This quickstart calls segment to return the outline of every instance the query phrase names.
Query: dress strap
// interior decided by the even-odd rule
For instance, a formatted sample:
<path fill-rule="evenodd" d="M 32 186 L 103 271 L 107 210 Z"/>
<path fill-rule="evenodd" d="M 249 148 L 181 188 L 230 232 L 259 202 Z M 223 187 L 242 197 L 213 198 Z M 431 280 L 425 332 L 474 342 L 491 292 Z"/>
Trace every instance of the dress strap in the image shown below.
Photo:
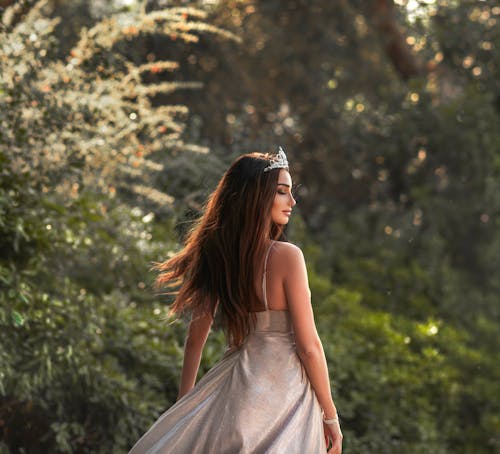
<path fill-rule="evenodd" d="M 266 279 L 267 263 L 270 252 L 274 244 L 274 240 L 271 240 L 271 244 L 266 254 L 266 255 L 264 263 L 264 268 L 262 284 L 263 297 L 265 306 L 265 309 L 268 310 L 267 294 L 266 285 Z"/>

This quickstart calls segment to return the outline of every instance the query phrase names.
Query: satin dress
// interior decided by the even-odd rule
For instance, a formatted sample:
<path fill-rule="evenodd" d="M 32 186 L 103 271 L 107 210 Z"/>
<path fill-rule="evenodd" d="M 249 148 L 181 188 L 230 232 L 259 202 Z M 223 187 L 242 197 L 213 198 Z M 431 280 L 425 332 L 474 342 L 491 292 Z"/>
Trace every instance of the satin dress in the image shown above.
<path fill-rule="evenodd" d="M 191 390 L 164 413 L 159 418 L 132 448 L 129 454 L 192 454 L 251 454 L 278 453 L 317 454 L 326 452 L 321 408 L 301 362 L 296 352 L 290 313 L 286 310 L 269 310 L 266 292 L 266 270 L 268 257 L 274 241 L 266 253 L 262 283 L 265 311 L 256 312 L 256 326 L 238 349 L 226 353 L 216 365 L 207 372 Z"/>

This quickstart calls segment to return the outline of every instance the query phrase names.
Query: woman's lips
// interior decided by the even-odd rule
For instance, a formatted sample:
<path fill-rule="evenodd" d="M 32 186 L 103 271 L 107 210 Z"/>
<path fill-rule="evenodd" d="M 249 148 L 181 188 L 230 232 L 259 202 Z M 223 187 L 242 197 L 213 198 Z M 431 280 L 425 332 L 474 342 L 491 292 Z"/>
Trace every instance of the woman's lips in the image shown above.
<path fill-rule="evenodd" d="M 292 212 L 291 210 L 284 210 L 283 213 L 284 213 L 288 216 L 290 216 Z"/>

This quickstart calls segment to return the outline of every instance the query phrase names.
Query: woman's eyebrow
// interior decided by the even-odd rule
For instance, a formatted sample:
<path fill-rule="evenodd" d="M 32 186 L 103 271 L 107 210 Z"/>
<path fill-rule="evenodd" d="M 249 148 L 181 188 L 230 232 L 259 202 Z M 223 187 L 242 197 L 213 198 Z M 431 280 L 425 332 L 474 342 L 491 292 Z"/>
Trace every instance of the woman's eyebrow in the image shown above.
<path fill-rule="evenodd" d="M 288 187 L 289 187 L 291 186 L 285 183 L 279 183 L 276 185 L 280 186 L 280 185 Z"/>

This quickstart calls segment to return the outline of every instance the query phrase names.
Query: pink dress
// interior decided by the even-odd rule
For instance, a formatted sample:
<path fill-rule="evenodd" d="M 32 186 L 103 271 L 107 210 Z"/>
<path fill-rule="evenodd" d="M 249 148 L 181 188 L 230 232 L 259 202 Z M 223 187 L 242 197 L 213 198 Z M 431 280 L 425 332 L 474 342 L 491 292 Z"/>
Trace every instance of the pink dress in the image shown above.
<path fill-rule="evenodd" d="M 267 260 L 274 241 L 266 254 L 263 277 L 263 297 L 266 311 L 256 312 L 256 326 L 237 350 L 227 352 L 217 364 L 205 374 L 192 390 L 166 411 L 139 440 L 128 454 L 162 453 L 183 454 L 199 453 L 206 454 L 288 453 L 313 454 L 326 452 L 324 437 L 321 408 L 301 362 L 296 352 L 291 320 L 289 311 L 268 310 L 266 291 L 266 272 Z"/>

